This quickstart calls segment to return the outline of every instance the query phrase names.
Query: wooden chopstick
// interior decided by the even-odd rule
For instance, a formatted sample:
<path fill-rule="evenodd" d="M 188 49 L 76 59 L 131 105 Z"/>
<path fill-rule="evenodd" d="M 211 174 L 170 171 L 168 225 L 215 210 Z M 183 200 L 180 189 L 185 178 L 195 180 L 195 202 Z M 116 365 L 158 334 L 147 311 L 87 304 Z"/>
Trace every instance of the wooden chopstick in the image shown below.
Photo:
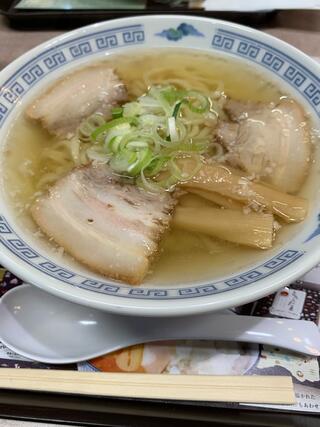
<path fill-rule="evenodd" d="M 291 377 L 281 376 L 222 376 L 194 375 L 138 374 L 85 372 L 49 370 L 1 368 L 0 373 L 0 388 L 22 390 L 53 392 L 90 395 L 161 399 L 200 401 L 214 401 L 256 403 L 291 404 L 295 403 L 294 391 Z"/>

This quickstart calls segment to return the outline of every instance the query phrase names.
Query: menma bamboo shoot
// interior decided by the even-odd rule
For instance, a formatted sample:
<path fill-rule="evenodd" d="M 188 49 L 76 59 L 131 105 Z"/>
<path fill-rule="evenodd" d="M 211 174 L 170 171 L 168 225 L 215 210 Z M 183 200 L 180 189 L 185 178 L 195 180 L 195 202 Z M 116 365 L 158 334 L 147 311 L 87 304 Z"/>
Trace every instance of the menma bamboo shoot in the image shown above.
<path fill-rule="evenodd" d="M 246 214 L 240 211 L 216 208 L 212 207 L 204 207 L 200 209 L 191 207 L 178 206 L 175 211 L 173 219 L 173 225 L 179 228 L 195 232 L 199 232 L 228 241 L 262 249 L 267 249 L 272 247 L 274 235 L 274 223 L 272 214 L 260 213 L 250 213 Z"/>
<path fill-rule="evenodd" d="M 187 189 L 195 189 L 210 192 L 217 193 L 227 198 L 230 198 L 248 206 L 254 208 L 262 208 L 272 212 L 287 222 L 298 222 L 303 220 L 307 214 L 308 202 L 303 198 L 287 194 L 269 186 L 249 180 L 247 177 L 236 174 L 224 166 L 216 164 L 204 164 L 200 170 L 195 174 L 192 180 L 182 184 Z M 187 171 L 189 167 L 188 162 L 182 161 L 181 166 Z"/>
<path fill-rule="evenodd" d="M 203 197 L 201 197 L 195 194 L 192 194 L 192 192 L 188 192 L 188 193 L 183 195 L 179 197 L 179 205 L 185 207 L 199 208 L 208 207 L 217 207 L 217 205 L 212 202 L 208 199 Z"/>
<path fill-rule="evenodd" d="M 196 195 L 202 198 L 214 203 L 219 206 L 230 209 L 239 210 L 243 210 L 244 206 L 239 202 L 232 199 L 224 196 L 220 194 L 210 191 L 201 190 L 197 188 L 189 187 L 188 192 Z"/>

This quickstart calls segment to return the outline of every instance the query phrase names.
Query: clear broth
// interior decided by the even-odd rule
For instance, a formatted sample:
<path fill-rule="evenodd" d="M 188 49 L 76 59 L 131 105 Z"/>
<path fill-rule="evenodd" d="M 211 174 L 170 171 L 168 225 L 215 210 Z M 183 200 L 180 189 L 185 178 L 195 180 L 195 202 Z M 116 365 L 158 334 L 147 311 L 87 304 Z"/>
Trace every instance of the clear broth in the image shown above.
<path fill-rule="evenodd" d="M 250 68 L 242 64 L 211 55 L 178 50 L 167 53 L 158 49 L 156 53 L 145 52 L 134 55 L 113 55 L 105 60 L 118 74 L 127 86 L 131 99 L 145 92 L 147 84 L 179 81 L 179 70 L 183 70 L 184 78 L 190 79 L 190 88 L 196 83 L 209 85 L 209 90 L 214 90 L 219 82 L 223 82 L 225 94 L 240 100 L 265 102 L 278 101 L 283 94 L 280 89 Z M 234 272 L 265 257 L 267 252 L 240 246 L 198 234 L 172 229 L 163 239 L 157 259 L 145 281 L 149 286 L 160 285 L 186 284 L 196 281 L 211 280 Z M 5 152 L 5 180 L 8 196 L 15 212 L 32 233 L 38 230 L 27 212 L 36 191 L 36 185 L 43 172 L 40 156 L 41 151 L 52 144 L 54 140 L 40 125 L 25 118 L 23 113 L 16 121 L 9 135 Z M 286 240 L 288 226 L 283 226 L 284 231 L 278 235 L 276 246 Z M 36 238 L 48 247 L 48 240 L 39 233 Z M 50 241 L 53 254 L 58 248 Z M 65 253 L 65 261 L 74 263 Z M 85 267 L 77 265 L 80 270 L 85 271 Z M 161 72 L 158 71 L 161 63 Z M 140 79 L 143 73 L 144 80 Z"/>

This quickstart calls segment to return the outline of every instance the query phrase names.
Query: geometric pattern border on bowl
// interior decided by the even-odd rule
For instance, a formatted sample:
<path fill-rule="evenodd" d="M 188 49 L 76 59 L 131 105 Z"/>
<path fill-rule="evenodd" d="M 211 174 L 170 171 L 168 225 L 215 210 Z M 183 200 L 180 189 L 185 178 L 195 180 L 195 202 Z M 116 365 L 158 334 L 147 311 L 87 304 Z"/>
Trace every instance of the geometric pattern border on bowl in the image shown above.
<path fill-rule="evenodd" d="M 301 257 L 305 252 L 288 249 L 275 256 L 256 268 L 241 274 L 233 276 L 227 280 L 209 283 L 204 285 L 185 288 L 159 289 L 126 286 L 113 283 L 89 279 L 57 265 L 27 245 L 22 239 L 17 236 L 4 217 L 0 217 L 0 243 L 19 258 L 39 271 L 51 277 L 56 278 L 68 284 L 100 293 L 121 297 L 144 299 L 178 299 L 200 297 L 219 293 L 245 286 L 265 278 L 291 264 Z"/>
<path fill-rule="evenodd" d="M 101 293 L 120 297 L 144 299 L 178 299 L 200 297 L 219 293 L 251 284 L 279 271 L 303 256 L 304 252 L 299 250 L 287 249 L 254 269 L 224 281 L 209 283 L 204 285 L 185 288 L 165 289 L 138 288 L 90 279 L 72 272 L 57 265 L 37 252 L 26 244 L 14 231 L 4 217 L 0 215 L 0 243 L 23 261 L 45 274 L 77 287 Z M 0 88 L 0 129 L 17 102 L 37 83 L 47 75 L 60 67 L 86 56 L 130 45 L 140 45 L 145 43 L 147 37 L 143 24 L 137 24 L 89 33 L 58 44 L 45 50 L 19 68 Z M 268 69 L 284 80 L 301 93 L 316 113 L 320 117 L 320 79 L 312 73 L 301 63 L 275 48 L 269 45 L 242 34 L 217 28 L 208 35 L 204 35 L 212 49 L 224 51 L 240 57 L 244 57 Z M 314 231 L 312 239 L 320 234 Z"/>

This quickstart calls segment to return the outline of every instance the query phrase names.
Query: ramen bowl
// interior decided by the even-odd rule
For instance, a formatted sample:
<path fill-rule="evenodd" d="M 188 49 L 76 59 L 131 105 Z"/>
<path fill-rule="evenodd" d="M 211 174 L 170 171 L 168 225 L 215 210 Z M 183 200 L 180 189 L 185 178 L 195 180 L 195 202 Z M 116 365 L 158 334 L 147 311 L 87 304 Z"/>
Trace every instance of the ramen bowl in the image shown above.
<path fill-rule="evenodd" d="M 245 266 L 236 266 L 231 274 L 207 279 L 163 284 L 148 281 L 140 286 L 130 286 L 93 273 L 71 259 L 52 252 L 44 245 L 24 226 L 11 207 L 6 194 L 6 184 L 2 181 L 0 203 L 0 239 L 1 245 L 0 262 L 23 280 L 55 295 L 77 303 L 120 314 L 147 316 L 163 316 L 186 315 L 240 305 L 267 295 L 298 278 L 320 261 L 320 199 L 317 185 L 320 169 L 319 150 L 315 147 L 314 160 L 306 188 L 310 202 L 310 207 L 306 221 L 292 227 L 290 234 L 272 250 L 261 253 L 258 260 L 248 261 Z M 0 74 L 0 147 L 3 154 L 7 136 L 16 118 L 36 94 L 62 75 L 75 68 L 87 65 L 106 56 L 121 53 L 136 53 L 143 49 L 185 49 L 212 54 L 247 65 L 279 86 L 302 105 L 316 128 L 320 129 L 320 65 L 293 47 L 277 39 L 258 31 L 231 23 L 212 19 L 177 15 L 165 16 L 131 17 L 91 25 L 59 36 L 31 50 L 6 67 Z M 4 166 L 2 154 L 1 171 Z"/>

